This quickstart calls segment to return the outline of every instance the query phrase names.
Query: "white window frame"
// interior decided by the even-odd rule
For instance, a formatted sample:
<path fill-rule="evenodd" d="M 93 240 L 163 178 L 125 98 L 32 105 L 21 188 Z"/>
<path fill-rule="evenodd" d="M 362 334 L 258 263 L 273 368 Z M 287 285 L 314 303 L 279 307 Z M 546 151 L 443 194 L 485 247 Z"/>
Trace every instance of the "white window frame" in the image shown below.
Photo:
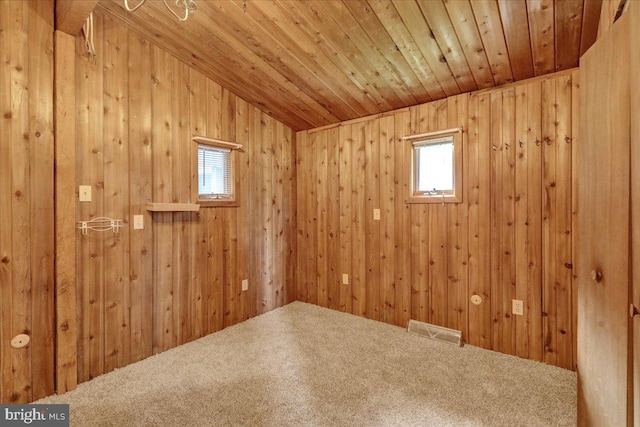
<path fill-rule="evenodd" d="M 194 171 L 192 174 L 192 198 L 203 207 L 232 206 L 239 206 L 239 200 L 237 190 L 239 186 L 237 168 L 237 151 L 242 150 L 242 145 L 235 143 L 216 139 L 202 136 L 193 136 L 192 141 L 196 143 L 193 158 Z M 198 168 L 200 146 L 209 147 L 222 150 L 229 150 L 229 175 L 228 175 L 230 190 L 231 194 L 213 198 L 200 195 L 199 188 L 199 182 L 200 178 Z"/>
<path fill-rule="evenodd" d="M 409 152 L 408 157 L 410 159 L 409 178 L 408 194 L 406 200 L 407 203 L 461 203 L 463 188 L 462 184 L 463 180 L 462 172 L 463 162 L 463 128 L 455 128 L 440 131 L 407 136 L 403 138 L 406 148 Z M 418 175 L 417 150 L 421 147 L 428 145 L 441 143 L 449 137 L 453 144 L 453 189 L 443 191 L 439 190 L 433 191 L 418 191 L 417 186 Z"/>

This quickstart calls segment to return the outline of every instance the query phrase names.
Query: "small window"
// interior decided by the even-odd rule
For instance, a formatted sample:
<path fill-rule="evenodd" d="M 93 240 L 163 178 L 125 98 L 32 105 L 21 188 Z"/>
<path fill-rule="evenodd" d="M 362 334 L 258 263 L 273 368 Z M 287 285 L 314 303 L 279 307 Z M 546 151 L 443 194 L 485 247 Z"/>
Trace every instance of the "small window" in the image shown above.
<path fill-rule="evenodd" d="M 242 145 L 210 138 L 197 136 L 192 139 L 197 143 L 197 156 L 193 187 L 197 189 L 197 201 L 203 206 L 237 206 L 235 166 L 235 158 L 237 151 L 241 149 Z"/>
<path fill-rule="evenodd" d="M 410 171 L 411 193 L 406 201 L 410 203 L 429 203 L 462 202 L 462 158 L 461 133 L 459 129 L 431 133 L 418 135 L 403 138 L 411 151 L 411 166 Z"/>
<path fill-rule="evenodd" d="M 231 175 L 231 150 L 229 149 L 198 144 L 198 200 L 227 200 L 233 197 Z"/>

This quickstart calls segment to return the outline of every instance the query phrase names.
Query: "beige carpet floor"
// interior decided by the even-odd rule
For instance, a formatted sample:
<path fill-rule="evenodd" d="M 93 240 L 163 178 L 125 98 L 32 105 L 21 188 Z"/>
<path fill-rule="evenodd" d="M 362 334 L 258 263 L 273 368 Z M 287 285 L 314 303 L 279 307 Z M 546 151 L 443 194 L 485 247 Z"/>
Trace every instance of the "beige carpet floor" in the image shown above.
<path fill-rule="evenodd" d="M 97 378 L 64 395 L 46 398 L 36 403 L 70 403 L 72 426 L 220 426 L 235 425 L 268 426 L 576 426 L 576 376 L 574 372 L 465 345 L 461 348 L 408 333 L 404 329 L 303 303 L 296 302 L 266 314 Z"/>

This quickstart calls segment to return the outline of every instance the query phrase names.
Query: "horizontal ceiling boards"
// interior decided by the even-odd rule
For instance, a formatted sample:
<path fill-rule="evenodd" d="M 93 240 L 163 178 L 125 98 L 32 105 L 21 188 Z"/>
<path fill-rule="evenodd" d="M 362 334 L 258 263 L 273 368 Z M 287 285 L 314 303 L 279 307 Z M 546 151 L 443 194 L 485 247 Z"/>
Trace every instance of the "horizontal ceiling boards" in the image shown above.
<path fill-rule="evenodd" d="M 229 1 L 197 0 L 198 10 L 185 22 L 178 22 L 159 1 L 146 2 L 137 12 L 129 13 L 124 9 L 122 0 L 100 0 L 97 9 L 108 12 L 127 23 L 131 28 L 192 67 L 295 130 L 303 130 L 414 105 L 459 94 L 575 67 L 579 57 L 595 40 L 600 10 L 585 0 L 555 2 L 551 0 L 492 1 L 486 0 L 436 0 L 298 1 L 235 0 Z"/>

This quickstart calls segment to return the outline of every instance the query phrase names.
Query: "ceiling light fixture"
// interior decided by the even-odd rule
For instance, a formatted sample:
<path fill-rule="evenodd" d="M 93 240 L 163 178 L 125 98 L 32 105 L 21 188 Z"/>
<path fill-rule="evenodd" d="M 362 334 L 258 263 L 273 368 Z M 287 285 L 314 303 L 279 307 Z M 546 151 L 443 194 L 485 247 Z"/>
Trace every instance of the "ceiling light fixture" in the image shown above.
<path fill-rule="evenodd" d="M 184 16 L 178 15 L 173 8 L 168 5 L 167 0 L 162 0 L 165 6 L 171 13 L 175 17 L 180 21 L 184 22 L 189 18 L 189 14 L 197 10 L 197 6 L 195 0 L 175 0 L 176 5 L 183 9 L 184 9 Z M 128 12 L 134 12 L 140 8 L 147 0 L 142 0 L 136 5 L 130 8 L 128 0 L 124 0 L 124 4 L 125 8 Z"/>

